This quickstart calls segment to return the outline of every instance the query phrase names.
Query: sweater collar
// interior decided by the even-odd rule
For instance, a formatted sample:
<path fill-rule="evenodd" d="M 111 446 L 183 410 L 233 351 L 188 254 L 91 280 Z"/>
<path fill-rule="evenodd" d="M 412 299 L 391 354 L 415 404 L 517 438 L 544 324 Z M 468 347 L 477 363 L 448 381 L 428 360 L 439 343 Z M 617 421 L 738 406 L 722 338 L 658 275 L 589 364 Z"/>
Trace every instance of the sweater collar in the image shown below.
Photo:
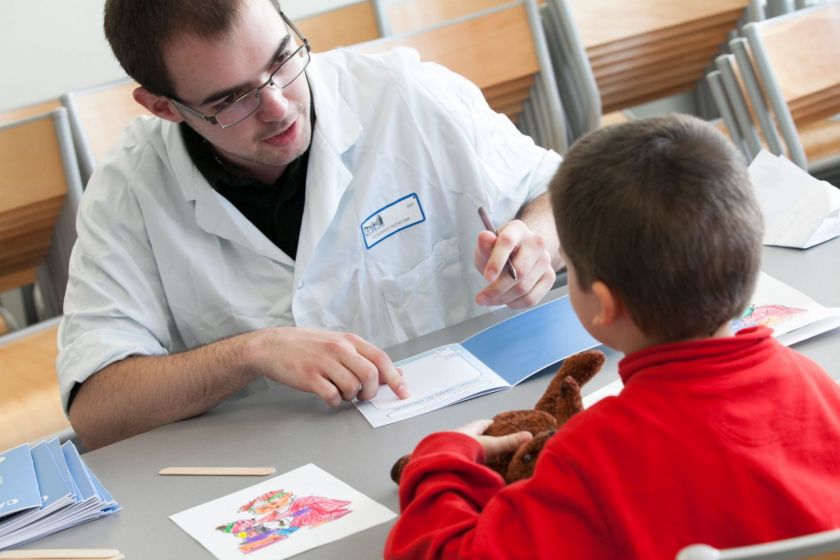
<path fill-rule="evenodd" d="M 725 365 L 722 371 L 731 371 L 731 362 L 742 358 L 751 361 L 761 359 L 757 352 L 763 348 L 768 348 L 776 342 L 772 339 L 772 329 L 764 326 L 745 328 L 733 336 L 718 338 L 712 338 L 657 345 L 634 352 L 621 360 L 619 364 L 619 374 L 625 386 L 630 379 L 643 370 L 654 371 L 661 366 L 667 366 L 667 371 L 673 371 L 673 364 L 680 362 L 685 362 L 684 374 L 702 373 L 706 374 L 716 372 L 718 366 Z"/>

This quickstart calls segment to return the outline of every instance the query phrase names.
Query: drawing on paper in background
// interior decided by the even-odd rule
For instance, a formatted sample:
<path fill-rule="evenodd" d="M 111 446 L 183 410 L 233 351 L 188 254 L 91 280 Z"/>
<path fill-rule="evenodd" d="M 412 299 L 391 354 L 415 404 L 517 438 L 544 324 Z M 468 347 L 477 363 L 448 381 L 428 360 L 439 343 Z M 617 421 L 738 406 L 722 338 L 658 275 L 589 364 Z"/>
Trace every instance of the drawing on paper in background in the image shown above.
<path fill-rule="evenodd" d="M 296 497 L 294 493 L 282 489 L 267 492 L 241 506 L 238 511 L 241 514 L 252 514 L 260 517 L 243 517 L 219 526 L 215 529 L 242 540 L 238 546 L 242 553 L 247 554 L 284 540 L 302 528 L 316 528 L 353 512 L 346 507 L 352 503 L 348 500 L 338 500 L 317 496 Z"/>
<path fill-rule="evenodd" d="M 745 328 L 757 326 L 763 326 L 772 327 L 787 320 L 792 317 L 809 311 L 806 309 L 775 304 L 770 304 L 760 305 L 750 304 L 738 320 L 732 321 L 731 328 L 731 332 L 737 332 Z"/>
<path fill-rule="evenodd" d="M 282 560 L 359 532 L 395 518 L 396 514 L 313 464 L 308 464 L 273 478 L 234 492 L 170 516 L 173 521 L 220 560 Z"/>

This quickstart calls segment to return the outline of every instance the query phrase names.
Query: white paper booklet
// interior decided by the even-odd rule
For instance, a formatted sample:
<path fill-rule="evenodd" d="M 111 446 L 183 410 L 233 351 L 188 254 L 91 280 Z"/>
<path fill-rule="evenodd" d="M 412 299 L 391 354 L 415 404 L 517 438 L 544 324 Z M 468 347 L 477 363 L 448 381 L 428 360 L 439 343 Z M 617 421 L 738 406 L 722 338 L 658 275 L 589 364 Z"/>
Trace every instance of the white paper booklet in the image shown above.
<path fill-rule="evenodd" d="M 783 344 L 788 346 L 840 326 L 840 308 L 829 308 L 824 306 L 792 287 L 762 272 L 759 277 L 756 288 L 750 304 L 741 317 L 732 322 L 732 331 L 736 332 L 744 328 L 757 325 L 763 325 L 774 328 L 774 336 Z"/>
<path fill-rule="evenodd" d="M 308 464 L 284 474 L 250 487 L 170 516 L 173 521 L 220 560 L 280 560 L 337 540 L 394 518 L 395 513 L 312 464 Z"/>
<path fill-rule="evenodd" d="M 567 297 L 562 297 L 531 309 L 494 325 L 457 344 L 442 346 L 396 363 L 402 370 L 405 382 L 411 394 L 408 399 L 401 400 L 386 386 L 381 387 L 376 397 L 368 401 L 354 403 L 374 428 L 426 413 L 463 400 L 514 386 L 534 374 L 556 364 L 570 355 L 596 346 L 600 344 L 588 334 L 580 323 Z"/>
<path fill-rule="evenodd" d="M 818 180 L 785 158 L 762 150 L 749 167 L 750 178 L 756 190 L 756 194 L 764 216 L 765 226 L 764 244 L 806 249 L 840 235 L 840 190 L 826 182 Z"/>

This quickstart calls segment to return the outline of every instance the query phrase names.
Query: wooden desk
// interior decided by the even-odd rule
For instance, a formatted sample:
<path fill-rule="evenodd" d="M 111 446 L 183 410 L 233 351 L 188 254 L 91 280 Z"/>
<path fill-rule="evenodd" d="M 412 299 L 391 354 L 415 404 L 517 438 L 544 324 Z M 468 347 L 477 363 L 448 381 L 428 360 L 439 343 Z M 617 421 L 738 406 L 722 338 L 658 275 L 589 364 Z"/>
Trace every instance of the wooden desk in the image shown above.
<path fill-rule="evenodd" d="M 199 559 L 213 558 L 206 550 L 168 519 L 169 515 L 255 484 L 263 478 L 160 477 L 155 473 L 164 466 L 193 465 L 273 465 L 281 473 L 311 462 L 393 510 L 398 511 L 397 487 L 389 480 L 389 469 L 396 458 L 411 450 L 422 437 L 433 431 L 456 427 L 476 418 L 489 417 L 502 410 L 532 407 L 551 377 L 546 374 L 532 378 L 512 389 L 485 396 L 374 430 L 350 404 L 332 411 L 313 396 L 281 387 L 226 404 L 205 415 L 170 425 L 85 455 L 85 460 L 125 509 L 119 514 L 48 537 L 31 546 L 41 548 L 64 547 L 97 547 L 118 548 L 130 559 L 158 558 Z M 825 305 L 840 306 L 840 292 L 835 285 L 840 273 L 840 238 L 806 251 L 771 248 L 764 249 L 764 271 L 795 286 Z M 390 524 L 384 524 L 303 554 L 299 558 L 354 560 L 380 557 Z M 447 342 L 459 341 L 509 313 L 504 310 L 425 336 L 390 349 L 391 357 L 398 359 Z M 840 329 L 798 344 L 796 348 L 818 362 L 836 377 L 840 377 Z M 617 353 L 609 352 L 606 367 L 585 389 L 586 394 L 616 379 Z M 552 293 L 561 296 L 563 287 Z"/>

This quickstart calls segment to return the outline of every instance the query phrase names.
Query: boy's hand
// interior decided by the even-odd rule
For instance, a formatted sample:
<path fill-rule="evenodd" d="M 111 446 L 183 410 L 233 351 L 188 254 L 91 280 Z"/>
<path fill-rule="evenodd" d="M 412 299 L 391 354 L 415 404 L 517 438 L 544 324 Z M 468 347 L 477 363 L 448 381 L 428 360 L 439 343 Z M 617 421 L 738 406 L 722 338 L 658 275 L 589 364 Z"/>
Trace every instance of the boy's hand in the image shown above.
<path fill-rule="evenodd" d="M 545 246 L 545 241 L 542 235 L 531 230 L 527 224 L 520 220 L 512 220 L 497 230 L 498 236 L 486 230 L 479 234 L 474 256 L 475 266 L 490 284 L 476 295 L 476 302 L 481 305 L 506 305 L 512 308 L 526 308 L 537 304 L 551 288 L 556 277 L 551 261 L 551 257 Z M 513 279 L 505 266 L 509 257 L 516 271 L 517 279 Z"/>
<path fill-rule="evenodd" d="M 454 431 L 471 437 L 481 444 L 485 453 L 485 460 L 488 460 L 498 455 L 514 451 L 522 444 L 532 439 L 533 435 L 529 432 L 525 431 L 498 437 L 482 435 L 494 421 L 487 419 L 476 420 Z"/>

